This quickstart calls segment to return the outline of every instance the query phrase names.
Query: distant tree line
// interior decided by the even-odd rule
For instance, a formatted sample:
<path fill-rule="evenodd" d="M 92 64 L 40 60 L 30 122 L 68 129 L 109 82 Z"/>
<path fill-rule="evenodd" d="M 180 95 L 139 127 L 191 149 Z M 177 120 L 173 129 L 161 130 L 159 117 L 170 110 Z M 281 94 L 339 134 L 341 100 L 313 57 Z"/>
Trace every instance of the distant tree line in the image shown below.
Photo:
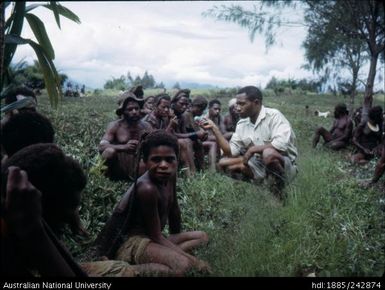
<path fill-rule="evenodd" d="M 282 80 L 275 78 L 277 77 L 272 77 L 264 89 L 268 89 L 273 90 L 276 95 L 278 95 L 284 92 L 286 88 L 287 89 L 294 90 L 299 90 L 311 92 L 320 92 L 322 85 L 322 81 L 302 79 L 300 80 L 290 79 L 290 78 L 286 80 L 282 79 Z"/>
<path fill-rule="evenodd" d="M 145 72 L 141 78 L 140 74 L 133 78 L 130 72 L 127 73 L 127 75 L 122 75 L 118 78 L 113 77 L 104 84 L 104 89 L 109 89 L 126 90 L 131 87 L 138 85 L 142 85 L 144 89 L 153 88 L 165 88 L 165 86 L 162 82 L 158 83 L 156 82 L 154 77 L 146 71 Z"/>

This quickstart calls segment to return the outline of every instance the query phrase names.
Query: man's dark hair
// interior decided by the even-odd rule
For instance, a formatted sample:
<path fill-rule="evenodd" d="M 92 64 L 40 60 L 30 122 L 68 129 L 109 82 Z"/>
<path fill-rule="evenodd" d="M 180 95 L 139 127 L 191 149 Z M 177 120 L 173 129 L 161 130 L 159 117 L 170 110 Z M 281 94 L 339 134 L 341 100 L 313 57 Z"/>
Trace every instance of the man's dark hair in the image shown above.
<path fill-rule="evenodd" d="M 221 102 L 217 99 L 213 99 L 215 100 L 211 100 L 209 103 L 209 108 L 212 108 L 214 104 L 219 104 L 217 105 L 221 106 Z"/>
<path fill-rule="evenodd" d="M 254 86 L 247 86 L 238 90 L 237 94 L 241 94 L 245 93 L 249 101 L 253 101 L 257 100 L 262 101 L 263 98 L 262 95 L 261 91 L 256 87 Z"/>
<path fill-rule="evenodd" d="M 155 106 L 158 106 L 163 98 L 165 100 L 171 101 L 171 97 L 166 93 L 161 93 L 155 96 Z"/>
<path fill-rule="evenodd" d="M 4 192 L 7 179 L 7 168 L 10 166 L 16 166 L 27 172 L 29 181 L 42 193 L 42 199 L 43 209 L 53 204 L 60 205 L 77 206 L 79 203 L 80 193 L 86 185 L 86 177 L 79 163 L 70 157 L 66 156 L 60 148 L 54 144 L 34 144 L 22 149 L 6 160 L 2 166 L 1 172 L 2 178 L 2 192 Z"/>
<path fill-rule="evenodd" d="M 380 125 L 380 127 L 382 127 L 383 117 L 383 111 L 381 106 L 374 106 L 369 110 L 368 115 L 369 119 L 373 120 L 375 123 Z"/>
<path fill-rule="evenodd" d="M 179 147 L 177 139 L 175 136 L 170 134 L 163 130 L 156 130 L 150 133 L 149 133 L 141 143 L 141 148 L 143 155 L 143 160 L 146 162 L 148 159 L 151 149 L 161 146 L 167 146 L 173 148 L 177 157 L 179 154 Z"/>
<path fill-rule="evenodd" d="M 6 95 L 5 100 L 5 105 L 10 104 L 16 101 L 17 101 L 17 95 L 22 95 L 26 97 L 30 97 L 34 98 L 35 102 L 37 103 L 36 95 L 35 94 L 32 90 L 28 88 L 23 86 L 18 86 L 20 87 L 14 87 L 10 89 Z"/>
<path fill-rule="evenodd" d="M 340 103 L 335 106 L 335 110 L 338 116 L 341 116 L 348 115 L 349 111 L 348 112 L 347 107 L 345 103 Z"/>
<path fill-rule="evenodd" d="M 2 139 L 1 143 L 7 155 L 10 156 L 21 149 L 27 146 L 38 143 L 53 143 L 55 133 L 52 125 L 49 119 L 37 112 L 31 111 L 23 111 L 25 112 L 11 116 L 9 120 L 3 125 L 1 135 L 2 135 Z"/>
<path fill-rule="evenodd" d="M 190 93 L 191 93 L 190 89 L 180 89 L 180 91 L 179 89 L 171 100 L 171 103 L 175 103 L 180 99 L 183 97 L 187 97 L 185 98 L 190 99 Z"/>
<path fill-rule="evenodd" d="M 197 96 L 195 97 L 194 98 L 191 103 L 193 107 L 194 106 L 197 107 L 203 110 L 207 108 L 208 102 L 206 98 L 202 96 Z"/>

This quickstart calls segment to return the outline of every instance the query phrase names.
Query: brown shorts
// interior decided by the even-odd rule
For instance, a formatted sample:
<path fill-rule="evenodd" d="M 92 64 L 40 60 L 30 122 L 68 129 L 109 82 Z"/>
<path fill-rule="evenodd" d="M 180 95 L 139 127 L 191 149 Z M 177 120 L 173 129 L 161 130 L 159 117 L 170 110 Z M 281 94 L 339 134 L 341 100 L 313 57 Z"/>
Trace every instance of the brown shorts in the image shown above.
<path fill-rule="evenodd" d="M 107 260 L 105 261 L 86 262 L 80 264 L 81 268 L 91 277 L 135 277 L 140 274 L 130 265 L 127 262 L 114 260 Z"/>
<path fill-rule="evenodd" d="M 147 236 L 143 235 L 135 235 L 130 237 L 121 245 L 116 254 L 115 259 L 125 261 L 131 264 L 139 264 L 143 263 L 142 260 L 144 252 L 146 248 L 151 241 Z"/>

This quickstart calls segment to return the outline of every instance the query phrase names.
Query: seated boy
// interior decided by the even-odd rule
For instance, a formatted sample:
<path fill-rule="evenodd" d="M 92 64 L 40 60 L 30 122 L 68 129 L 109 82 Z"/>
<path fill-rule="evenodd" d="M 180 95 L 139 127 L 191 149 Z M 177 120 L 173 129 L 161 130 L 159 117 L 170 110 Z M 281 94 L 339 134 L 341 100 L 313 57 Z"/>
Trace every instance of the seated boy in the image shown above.
<path fill-rule="evenodd" d="M 181 232 L 181 217 L 176 192 L 176 176 L 178 165 L 177 157 L 179 152 L 178 139 L 162 130 L 158 130 L 150 133 L 142 143 L 141 150 L 147 171 L 130 187 L 116 207 L 111 218 L 106 225 L 97 239 L 97 245 L 100 255 L 106 255 L 110 258 L 127 261 L 131 264 L 139 264 L 150 263 L 156 275 L 170 275 L 183 276 L 189 269 L 207 270 L 209 265 L 186 252 L 207 243 L 208 237 L 206 233 L 199 231 Z M 170 235 L 166 237 L 163 231 L 168 221 Z M 108 235 L 115 232 L 115 236 Z M 125 237 L 124 241 L 119 239 Z M 124 222 L 117 222 L 119 219 Z"/>

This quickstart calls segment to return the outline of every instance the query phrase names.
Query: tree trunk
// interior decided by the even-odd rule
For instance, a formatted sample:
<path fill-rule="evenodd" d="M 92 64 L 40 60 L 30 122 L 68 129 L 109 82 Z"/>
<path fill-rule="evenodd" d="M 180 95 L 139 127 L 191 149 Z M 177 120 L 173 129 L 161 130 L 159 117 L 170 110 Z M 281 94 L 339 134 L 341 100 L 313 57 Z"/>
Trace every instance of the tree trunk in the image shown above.
<path fill-rule="evenodd" d="M 3 87 L 4 65 L 4 50 L 5 46 L 4 39 L 5 30 L 4 32 L 5 20 L 5 4 L 3 0 L 0 4 L 0 45 L 1 43 L 0 50 L 0 92 L 1 92 Z"/>
<path fill-rule="evenodd" d="M 353 113 L 355 108 L 354 107 L 355 98 L 356 94 L 357 84 L 358 75 L 358 71 L 357 69 L 353 69 L 352 78 L 352 83 L 350 97 L 350 103 L 348 107 L 350 117 Z"/>
<path fill-rule="evenodd" d="M 373 92 L 374 82 L 376 74 L 376 69 L 378 58 L 378 53 L 376 53 L 371 56 L 370 63 L 370 67 L 366 85 L 364 99 L 363 104 L 362 117 L 362 121 L 366 121 L 368 118 L 368 112 L 371 107 L 372 107 L 373 99 Z"/>

